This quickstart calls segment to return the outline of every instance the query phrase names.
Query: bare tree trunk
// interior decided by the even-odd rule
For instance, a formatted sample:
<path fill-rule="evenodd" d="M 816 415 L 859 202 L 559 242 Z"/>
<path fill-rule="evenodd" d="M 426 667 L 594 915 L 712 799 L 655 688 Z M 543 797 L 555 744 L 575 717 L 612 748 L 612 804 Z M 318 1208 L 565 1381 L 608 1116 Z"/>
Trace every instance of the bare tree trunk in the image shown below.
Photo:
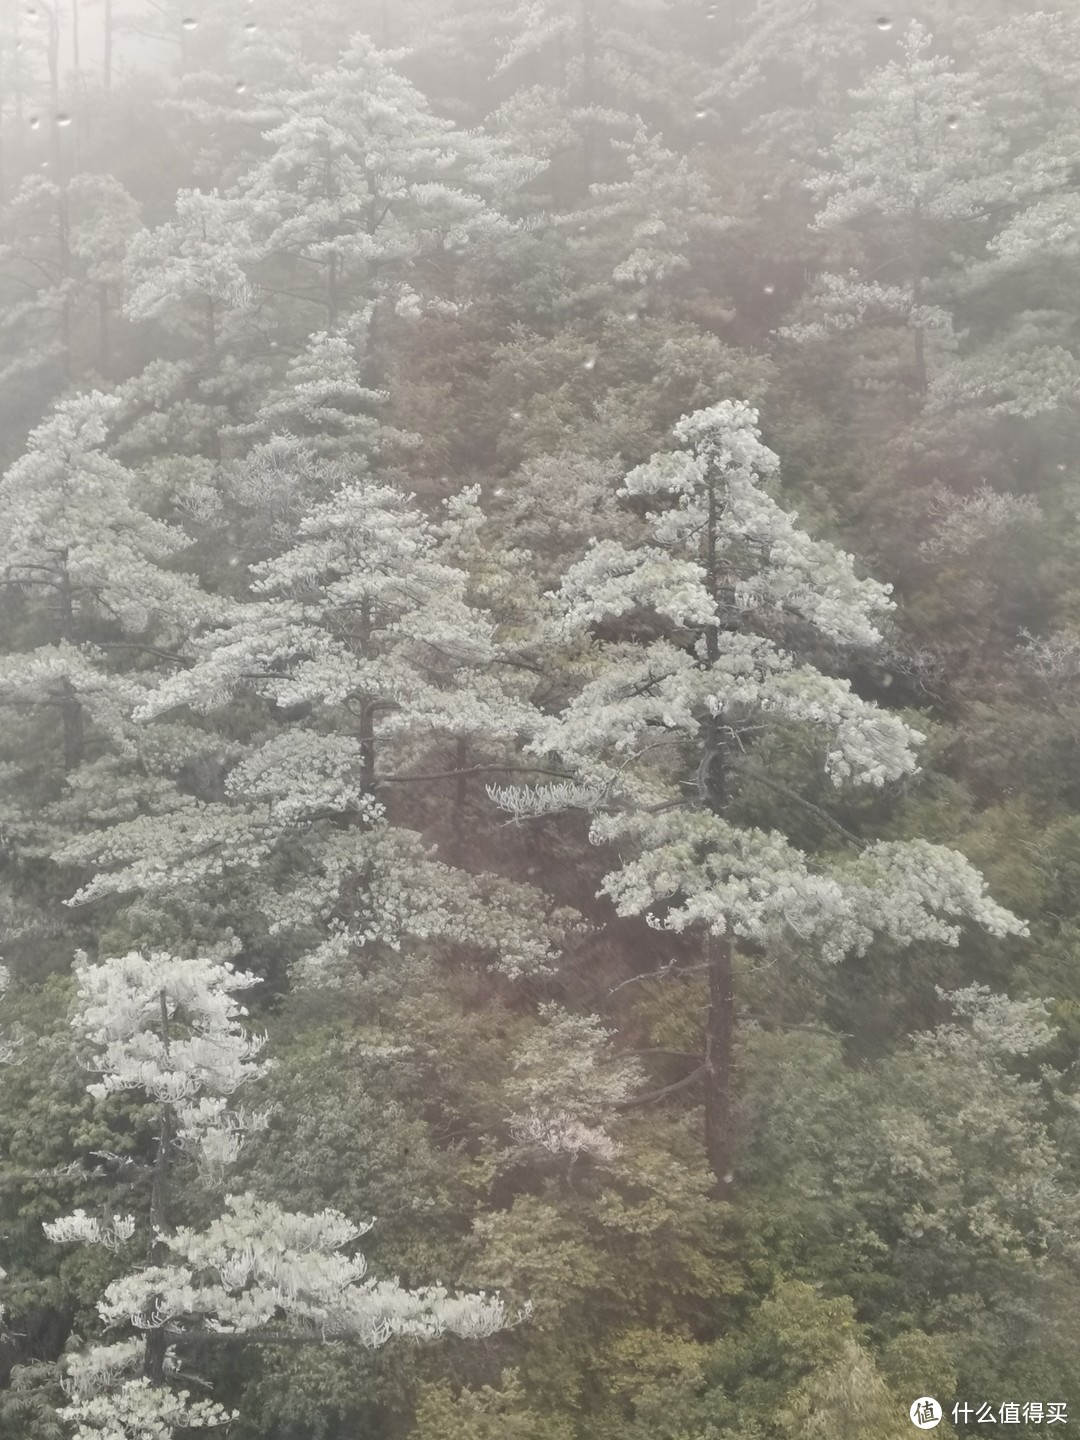
<path fill-rule="evenodd" d="M 454 799 L 452 851 L 454 862 L 463 867 L 465 858 L 465 815 L 467 796 L 467 777 L 465 773 L 469 762 L 469 746 L 467 737 L 459 737 L 456 743 L 454 767 L 459 772 L 456 778 Z"/>
<path fill-rule="evenodd" d="M 923 269 L 923 225 L 920 201 L 915 200 L 912 218 L 911 247 L 911 268 L 913 309 L 922 305 L 924 284 Z M 914 326 L 914 350 L 916 385 L 920 398 L 925 394 L 927 387 L 927 372 L 925 352 L 925 332 L 922 324 L 917 322 Z"/>
<path fill-rule="evenodd" d="M 331 253 L 329 257 L 327 284 L 327 296 L 328 326 L 331 331 L 335 330 L 338 323 L 340 302 L 339 295 L 339 280 L 338 267 L 339 259 L 337 253 Z"/>
<path fill-rule="evenodd" d="M 167 1257 L 167 1246 L 163 1238 L 168 1220 L 168 1186 L 170 1171 L 170 1151 L 172 1136 L 172 1117 L 168 1106 L 163 1102 L 159 1107 L 159 1123 L 158 1146 L 153 1169 L 150 1206 L 151 1240 L 149 1263 L 156 1266 L 162 1265 Z M 167 1340 L 163 1327 L 147 1330 L 143 1361 L 143 1374 L 155 1385 L 162 1386 L 165 1382 L 165 1367 Z M 160 1029 L 165 1055 L 169 1054 L 170 1044 L 167 995 L 164 989 L 160 992 Z"/>
<path fill-rule="evenodd" d="M 85 737 L 83 709 L 69 682 L 66 678 L 62 687 L 64 698 L 61 705 L 63 733 L 63 771 L 65 775 L 71 774 L 81 763 L 84 751 Z M 59 596 L 59 614 L 58 639 L 60 643 L 72 643 L 76 640 L 72 587 L 67 565 L 68 553 L 66 548 L 60 552 L 61 580 Z"/>
<path fill-rule="evenodd" d="M 49 75 L 50 113 L 48 119 L 50 142 L 50 161 L 52 177 L 57 184 L 63 184 L 62 164 L 63 152 L 59 122 L 60 106 L 60 59 L 59 55 L 60 35 L 59 12 L 54 6 L 44 5 L 40 7 L 47 24 L 47 56 Z"/>
<path fill-rule="evenodd" d="M 66 186 L 61 184 L 57 210 L 58 240 L 60 267 L 60 277 L 63 293 L 60 309 L 60 333 L 62 356 L 62 374 L 66 385 L 71 383 L 73 370 L 72 361 L 72 305 L 68 282 L 71 276 L 70 227 L 69 201 Z"/>
<path fill-rule="evenodd" d="M 706 1153 L 720 1196 L 726 1193 L 732 1180 L 732 1136 L 731 1103 L 735 1019 L 732 944 L 729 936 L 706 935 L 709 990 L 705 1042 L 705 1079 L 706 1083 L 705 1134 Z M 706 748 L 701 767 L 702 800 L 717 814 L 723 810 L 727 796 L 725 749 L 718 715 L 706 727 L 704 741 Z M 710 477 L 708 492 L 708 519 L 704 539 L 704 559 L 709 593 L 717 599 L 720 583 L 717 538 L 720 514 L 715 478 Z M 720 656 L 718 626 L 708 626 L 705 635 L 707 659 L 713 664 Z"/>
<path fill-rule="evenodd" d="M 99 367 L 102 379 L 108 380 L 111 367 L 111 342 L 109 294 L 107 284 L 101 283 L 98 290 Z"/>
<path fill-rule="evenodd" d="M 731 1103 L 733 1071 L 732 1057 L 735 1023 L 734 979 L 730 938 L 709 935 L 706 940 L 709 968 L 709 999 L 706 1020 L 705 1052 L 705 1140 L 707 1157 L 720 1195 L 726 1194 L 732 1182 L 732 1161 L 733 1145 Z"/>
<path fill-rule="evenodd" d="M 104 40 L 103 63 L 103 85 L 106 96 L 111 95 L 113 55 L 113 0 L 104 0 Z"/>

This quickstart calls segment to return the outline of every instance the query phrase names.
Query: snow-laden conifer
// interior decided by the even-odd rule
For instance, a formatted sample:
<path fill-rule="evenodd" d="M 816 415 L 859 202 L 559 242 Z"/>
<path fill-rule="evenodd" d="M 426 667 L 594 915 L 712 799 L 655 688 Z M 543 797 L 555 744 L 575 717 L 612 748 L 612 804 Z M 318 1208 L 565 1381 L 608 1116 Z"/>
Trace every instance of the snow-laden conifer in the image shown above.
<path fill-rule="evenodd" d="M 565 640 L 584 644 L 584 681 L 560 713 L 542 722 L 529 750 L 559 762 L 574 778 L 560 789 L 493 790 L 491 795 L 518 817 L 554 811 L 560 803 L 593 808 L 591 837 L 621 854 L 602 887 L 621 915 L 645 915 L 659 928 L 700 933 L 709 958 L 711 997 L 707 1044 L 709 1153 L 719 1179 L 730 1169 L 729 1070 L 733 1020 L 732 953 L 738 943 L 769 952 L 800 945 L 835 960 L 883 934 L 902 946 L 918 940 L 955 945 L 965 920 L 1000 935 L 1024 932 L 1022 923 L 988 897 L 982 879 L 962 854 L 921 840 L 874 842 L 833 826 L 845 843 L 820 856 L 809 855 L 779 830 L 749 826 L 736 810 L 744 787 L 773 783 L 754 752 L 777 727 L 794 726 L 814 745 L 820 766 L 838 788 L 850 783 L 882 789 L 915 774 L 918 731 L 859 695 L 848 680 L 797 657 L 812 641 L 817 657 L 849 647 L 875 648 L 891 603 L 886 585 L 858 576 L 852 556 L 809 537 L 767 491 L 780 463 L 759 437 L 756 412 L 742 402 L 726 401 L 683 418 L 674 429 L 679 445 L 629 472 L 619 494 L 646 508 L 640 544 L 601 541 L 566 573 L 559 595 Z M 634 630 L 646 616 L 657 635 L 642 643 Z M 804 804 L 798 792 L 778 785 L 791 804 Z"/>
<path fill-rule="evenodd" d="M 854 117 L 834 136 L 826 151 L 826 164 L 806 182 L 821 205 L 814 224 L 825 233 L 838 226 L 858 226 L 872 236 L 868 257 L 876 256 L 882 233 L 888 238 L 889 259 L 878 265 L 870 257 L 863 270 L 828 270 L 820 279 L 804 316 L 781 333 L 805 342 L 860 323 L 907 329 L 911 355 L 898 361 L 919 392 L 948 362 L 956 346 L 951 303 L 957 283 L 956 226 L 964 226 L 978 241 L 985 237 L 984 211 L 1010 197 L 1018 180 L 1005 162 L 1007 148 L 980 99 L 976 75 L 935 50 L 933 37 L 921 23 L 910 22 L 898 57 L 878 69 L 850 97 L 856 107 Z"/>
<path fill-rule="evenodd" d="M 374 1348 L 397 1335 L 431 1339 L 447 1331 L 470 1337 L 488 1336 L 508 1323 L 505 1307 L 496 1295 L 452 1295 L 441 1283 L 417 1290 L 366 1278 L 366 1264 L 353 1245 L 368 1229 L 329 1209 L 313 1215 L 290 1213 L 247 1192 L 227 1195 L 220 1216 L 202 1229 L 177 1223 L 186 1208 L 184 1157 L 191 1158 L 212 1184 L 235 1160 L 245 1137 L 261 1128 L 265 1117 L 231 1105 L 233 1094 L 265 1071 L 261 1038 L 248 1032 L 237 994 L 258 984 L 257 977 L 221 960 L 134 952 L 93 965 L 83 954 L 76 964 L 78 998 L 72 1022 L 97 1079 L 87 1088 L 100 1100 L 125 1089 L 137 1092 L 152 1106 L 154 1152 L 149 1213 L 91 1216 L 81 1209 L 44 1226 L 57 1244 L 101 1244 L 131 1258 L 133 1269 L 108 1285 L 97 1307 L 104 1329 L 128 1334 L 93 1344 L 65 1360 L 66 1405 L 60 1413 L 77 1440 L 169 1440 L 177 1430 L 223 1426 L 236 1417 L 208 1397 L 192 1398 L 191 1386 L 205 1383 L 185 1370 L 187 1344 L 197 1337 L 219 1337 L 222 1343 L 258 1338 L 261 1343 L 348 1341 Z"/>
<path fill-rule="evenodd" d="M 548 963 L 567 916 L 549 918 L 540 897 L 528 887 L 455 869 L 438 858 L 415 831 L 394 824 L 386 809 L 391 788 L 433 763 L 429 756 L 439 743 L 479 743 L 504 754 L 534 723 L 534 714 L 501 658 L 491 619 L 470 600 L 468 576 L 453 559 L 455 536 L 469 525 L 475 497 L 459 499 L 438 524 L 428 519 L 408 494 L 360 466 L 352 470 L 313 454 L 310 464 L 330 493 L 303 515 L 291 546 L 251 567 L 254 598 L 233 603 L 227 623 L 203 629 L 187 646 L 191 663 L 155 688 L 135 710 L 144 723 L 180 708 L 209 715 L 243 693 L 301 713 L 256 735 L 224 778 L 224 798 L 210 802 L 179 794 L 166 814 L 141 815 L 72 839 L 61 852 L 64 861 L 100 867 L 72 900 L 83 904 L 115 892 L 178 900 L 216 891 L 224 874 L 242 882 L 271 932 L 306 937 L 305 974 L 340 973 L 351 944 L 430 942 L 441 937 L 493 953 L 512 972 Z M 289 848 L 289 872 L 279 876 L 273 858 Z"/>

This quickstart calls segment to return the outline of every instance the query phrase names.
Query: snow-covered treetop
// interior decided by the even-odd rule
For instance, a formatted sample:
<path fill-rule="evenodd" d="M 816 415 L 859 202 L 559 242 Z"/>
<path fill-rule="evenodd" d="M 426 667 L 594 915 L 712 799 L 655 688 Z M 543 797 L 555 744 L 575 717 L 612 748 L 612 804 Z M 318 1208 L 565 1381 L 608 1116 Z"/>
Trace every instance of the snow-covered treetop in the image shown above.
<path fill-rule="evenodd" d="M 95 1052 L 102 1081 L 89 1087 L 98 1098 L 121 1089 L 141 1088 L 157 1101 L 172 1104 L 202 1092 L 226 1096 L 260 1071 L 255 1061 L 264 1041 L 247 1036 L 240 1019 L 247 1013 L 232 994 L 260 983 L 257 975 L 235 970 L 230 964 L 201 959 L 179 959 L 161 951 L 148 955 L 132 952 L 94 965 L 83 954 L 76 965 L 79 1006 L 75 1023 Z"/>
<path fill-rule="evenodd" d="M 634 548 L 612 541 L 601 542 L 567 573 L 560 594 L 568 631 L 648 607 L 673 623 L 675 634 L 648 647 L 609 645 L 593 677 L 559 717 L 545 723 L 532 749 L 590 758 L 584 778 L 607 783 L 648 745 L 699 735 L 710 716 L 730 725 L 773 714 L 822 728 L 833 736 L 825 763 L 837 784 L 848 778 L 879 785 L 915 770 L 910 747 L 920 736 L 857 697 L 847 682 L 799 664 L 770 637 L 739 630 L 774 625 L 792 614 L 837 644 L 875 645 L 881 638 L 874 622 L 891 607 L 887 586 L 857 577 L 851 556 L 806 535 L 764 489 L 764 482 L 778 473 L 779 459 L 760 441 L 755 410 L 741 402 L 726 401 L 683 418 L 674 430 L 682 448 L 660 454 L 629 473 L 619 493 L 661 502 L 645 516 L 653 541 Z"/>
<path fill-rule="evenodd" d="M 466 601 L 467 576 L 442 558 L 436 530 L 407 494 L 372 476 L 346 482 L 302 519 L 296 541 L 288 550 L 252 567 L 255 594 L 273 597 L 238 607 L 232 625 L 208 632 L 193 643 L 199 663 L 165 682 L 136 714 L 145 720 L 183 703 L 203 710 L 219 704 L 241 684 L 250 684 L 282 705 L 311 701 L 337 707 L 363 698 L 380 706 L 379 732 L 387 734 L 405 727 L 430 731 L 516 733 L 525 715 L 484 673 L 494 658 L 491 623 Z M 472 677 L 466 687 L 452 682 L 465 671 Z"/>
<path fill-rule="evenodd" d="M 89 1062 L 102 1078 L 87 1087 L 99 1099 L 121 1090 L 138 1089 L 173 1113 L 177 1143 L 197 1154 L 208 1170 L 217 1171 L 237 1157 L 246 1131 L 262 1129 L 266 1117 L 228 1109 L 225 1098 L 266 1068 L 257 1058 L 265 1040 L 248 1034 L 241 1021 L 246 1012 L 233 995 L 260 982 L 256 975 L 236 970 L 227 962 L 203 958 L 181 959 L 160 951 L 145 955 L 134 952 L 93 965 L 81 951 L 76 966 L 79 1007 L 73 1022 L 92 1052 Z"/>
<path fill-rule="evenodd" d="M 828 543 L 814 541 L 795 525 L 796 515 L 785 510 L 766 493 L 765 484 L 779 474 L 779 457 L 760 442 L 757 411 L 741 401 L 726 401 L 681 419 L 673 431 L 683 450 L 657 456 L 628 474 L 620 494 L 663 497 L 669 504 L 648 516 L 657 541 L 671 552 L 693 555 L 698 562 L 712 563 L 714 574 L 705 578 L 718 601 L 729 584 L 738 611 L 776 608 L 793 610 L 829 638 L 841 644 L 875 645 L 881 639 L 875 621 L 891 608 L 888 585 L 856 576 L 852 558 Z M 711 562 L 705 548 L 715 546 Z"/>
<path fill-rule="evenodd" d="M 833 167 L 812 177 L 808 188 L 825 203 L 815 222 L 822 228 L 866 214 L 905 218 L 917 210 L 924 219 L 949 220 L 972 217 L 993 201 L 1008 198 L 1012 179 L 1002 161 L 1006 150 L 979 103 L 974 73 L 954 69 L 949 57 L 933 54 L 933 36 L 918 22 L 913 20 L 904 37 L 901 56 L 875 72 L 866 85 L 850 93 L 858 111 L 851 125 L 832 141 L 828 157 Z"/>
<path fill-rule="evenodd" d="M 132 320 L 160 319 L 173 328 L 187 329 L 193 322 L 190 312 L 192 304 L 202 308 L 207 302 L 220 302 L 222 309 L 246 307 L 255 298 L 244 265 L 251 249 L 240 208 L 217 193 L 189 189 L 179 191 L 176 201 L 176 219 L 150 230 L 140 231 L 128 250 L 127 267 L 131 292 L 124 308 Z"/>

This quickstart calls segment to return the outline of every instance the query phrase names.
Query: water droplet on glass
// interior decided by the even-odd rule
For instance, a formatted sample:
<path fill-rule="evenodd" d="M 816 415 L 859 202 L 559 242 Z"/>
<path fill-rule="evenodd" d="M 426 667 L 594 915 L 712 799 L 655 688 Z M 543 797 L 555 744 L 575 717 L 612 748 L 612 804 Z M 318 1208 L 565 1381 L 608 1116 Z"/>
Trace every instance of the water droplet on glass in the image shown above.
<path fill-rule="evenodd" d="M 957 129 L 959 125 L 959 120 L 955 115 L 951 115 L 946 118 L 946 126 L 951 130 Z"/>
<path fill-rule="evenodd" d="M 245 32 L 249 34 L 255 33 L 257 27 L 254 22 L 247 22 L 244 26 Z"/>
<path fill-rule="evenodd" d="M 766 295 L 772 295 L 775 291 L 775 284 L 767 284 L 763 286 L 763 293 Z"/>
<path fill-rule="evenodd" d="M 888 17 L 882 16 L 876 20 L 877 28 L 882 31 L 887 31 L 892 29 L 892 22 Z"/>
<path fill-rule="evenodd" d="M 695 113 L 696 118 L 699 120 L 706 119 L 708 112 L 704 109 L 698 109 Z"/>
<path fill-rule="evenodd" d="M 1056 466 L 1059 472 L 1064 472 L 1066 469 L 1066 463 L 1060 463 Z"/>
<path fill-rule="evenodd" d="M 516 420 L 520 420 L 522 417 L 522 412 L 519 410 L 514 410 L 510 412 L 510 418 Z"/>
<path fill-rule="evenodd" d="M 69 114 L 63 113 L 59 113 L 56 118 L 57 123 L 59 126 L 66 127 L 72 123 L 72 118 Z"/>
<path fill-rule="evenodd" d="M 583 368 L 590 371 L 595 368 L 596 362 L 596 357 L 591 357 L 583 362 Z"/>
<path fill-rule="evenodd" d="M 40 121 L 39 117 L 35 116 L 30 118 L 29 123 L 31 129 L 37 129 L 40 125 Z"/>
<path fill-rule="evenodd" d="M 37 9 L 33 6 L 27 6 L 25 12 L 27 20 L 35 21 L 39 18 Z"/>
<path fill-rule="evenodd" d="M 242 81 L 237 81 L 235 87 L 236 93 L 244 93 L 246 90 L 246 83 Z"/>
<path fill-rule="evenodd" d="M 198 21 L 195 17 L 186 17 L 182 19 L 182 27 L 187 30 L 197 29 Z"/>
<path fill-rule="evenodd" d="M 723 1177 L 723 1183 L 728 1184 L 732 1183 L 734 1176 L 733 1170 L 728 1170 Z"/>
<path fill-rule="evenodd" d="M 764 192 L 761 196 L 761 200 L 764 202 L 771 202 L 773 198 L 772 192 Z"/>

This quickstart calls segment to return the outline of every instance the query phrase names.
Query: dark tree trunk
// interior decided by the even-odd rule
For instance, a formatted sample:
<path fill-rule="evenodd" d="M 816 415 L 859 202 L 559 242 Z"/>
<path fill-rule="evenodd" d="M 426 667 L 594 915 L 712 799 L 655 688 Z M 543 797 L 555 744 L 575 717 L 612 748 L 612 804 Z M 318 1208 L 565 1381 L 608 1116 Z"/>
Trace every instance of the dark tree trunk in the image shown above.
<path fill-rule="evenodd" d="M 327 296 L 328 326 L 331 331 L 335 330 L 338 324 L 340 304 L 339 291 L 338 256 L 332 252 L 329 258 L 327 285 Z"/>
<path fill-rule="evenodd" d="M 912 291 L 913 307 L 920 307 L 924 299 L 923 254 L 923 223 L 920 203 L 915 201 L 912 220 L 911 259 Z M 920 398 L 924 396 L 927 388 L 927 373 L 925 353 L 925 333 L 922 324 L 916 323 L 914 327 L 914 351 L 916 387 Z"/>
<path fill-rule="evenodd" d="M 60 270 L 63 287 L 63 297 L 60 310 L 60 332 L 62 356 L 62 372 L 65 383 L 70 384 L 72 379 L 72 303 L 68 283 L 71 278 L 70 220 L 68 195 L 66 187 L 62 186 L 58 206 L 58 236 L 60 256 Z"/>
<path fill-rule="evenodd" d="M 732 1177 L 732 1139 L 731 1100 L 733 1072 L 733 1046 L 735 1023 L 733 958 L 731 938 L 707 933 L 705 942 L 709 987 L 705 1043 L 705 1141 L 707 1157 L 720 1196 L 727 1193 Z M 701 768 L 702 802 L 717 814 L 723 811 L 727 800 L 727 778 L 725 746 L 718 715 L 704 727 L 705 752 Z M 708 522 L 704 539 L 704 557 L 709 593 L 717 599 L 720 579 L 717 540 L 720 515 L 716 478 L 710 477 L 708 492 Z M 706 652 L 710 665 L 720 657 L 718 626 L 706 628 Z"/>
<path fill-rule="evenodd" d="M 452 852 L 455 865 L 464 866 L 465 858 L 466 834 L 465 826 L 467 793 L 467 777 L 465 773 L 469 763 L 469 746 L 467 737 L 459 737 L 456 743 L 454 767 L 460 773 L 456 776 L 454 798 Z"/>
<path fill-rule="evenodd" d="M 168 1191 L 172 1130 L 172 1116 L 169 1107 L 164 1103 L 159 1106 L 159 1123 L 158 1146 L 153 1169 L 150 1207 L 151 1239 L 149 1263 L 154 1266 L 162 1266 L 167 1259 L 168 1249 L 163 1237 L 166 1232 L 168 1217 Z M 147 1330 L 143 1360 L 143 1374 L 155 1385 L 164 1385 L 167 1338 L 163 1328 Z M 163 989 L 160 994 L 160 1031 L 166 1057 L 170 1047 L 167 994 Z"/>
<path fill-rule="evenodd" d="M 110 311 L 108 286 L 102 282 L 99 286 L 98 296 L 99 342 L 99 370 L 103 379 L 107 381 L 110 377 L 111 361 Z"/>
<path fill-rule="evenodd" d="M 63 681 L 63 698 L 61 708 L 63 731 L 63 770 L 65 775 L 71 774 L 81 763 L 85 744 L 84 714 L 81 703 L 73 691 L 69 681 Z M 59 601 L 60 607 L 58 637 L 59 643 L 75 643 L 76 637 L 72 587 L 67 567 L 68 553 L 66 549 L 60 553 L 61 579 Z"/>
<path fill-rule="evenodd" d="M 726 1195 L 732 1181 L 732 1127 L 731 1104 L 732 1082 L 732 1056 L 735 1024 L 734 983 L 731 942 L 728 938 L 707 936 L 709 992 L 705 1042 L 705 1138 L 707 1158 L 720 1195 Z"/>

